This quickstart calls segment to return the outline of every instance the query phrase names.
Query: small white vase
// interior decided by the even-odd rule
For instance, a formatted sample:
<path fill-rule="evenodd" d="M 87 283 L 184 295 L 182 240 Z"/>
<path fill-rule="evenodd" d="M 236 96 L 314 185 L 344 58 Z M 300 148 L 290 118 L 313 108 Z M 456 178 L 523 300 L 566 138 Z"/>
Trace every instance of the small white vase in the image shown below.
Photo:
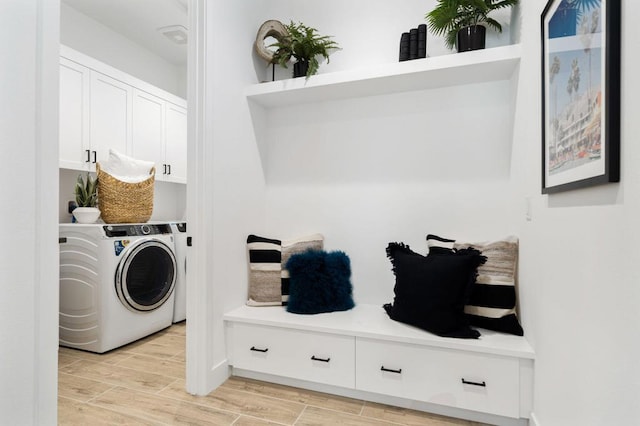
<path fill-rule="evenodd" d="M 100 210 L 95 207 L 76 207 L 72 213 L 78 223 L 85 224 L 95 223 L 100 216 Z"/>

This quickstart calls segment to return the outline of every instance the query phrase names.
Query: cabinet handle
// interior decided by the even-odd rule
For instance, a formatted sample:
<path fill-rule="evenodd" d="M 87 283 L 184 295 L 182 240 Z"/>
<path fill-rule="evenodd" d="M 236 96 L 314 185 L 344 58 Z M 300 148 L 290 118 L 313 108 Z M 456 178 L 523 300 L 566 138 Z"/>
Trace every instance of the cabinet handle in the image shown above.
<path fill-rule="evenodd" d="M 268 348 L 262 349 L 257 348 L 253 346 L 249 349 L 252 351 L 264 353 L 268 352 Z"/>
<path fill-rule="evenodd" d="M 396 369 L 398 370 L 392 369 L 388 369 L 383 366 L 381 366 L 381 371 L 389 372 L 399 374 L 401 374 L 402 370 L 403 369 Z"/>
<path fill-rule="evenodd" d="M 168 173 L 166 174 L 170 175 L 171 173 L 171 166 L 169 163 L 168 168 Z"/>
<path fill-rule="evenodd" d="M 463 384 L 477 386 L 482 387 L 486 387 L 486 382 L 484 381 L 480 382 L 468 381 L 463 378 L 461 379 Z"/>
<path fill-rule="evenodd" d="M 87 149 L 88 150 L 85 150 L 87 156 L 86 159 L 86 163 L 89 163 L 90 161 L 90 159 L 91 151 Z"/>
<path fill-rule="evenodd" d="M 328 363 L 330 362 L 330 358 L 319 358 L 314 355 L 311 358 L 311 360 L 323 362 Z"/>
<path fill-rule="evenodd" d="M 93 155 L 93 162 L 91 163 L 95 164 L 97 160 L 97 151 L 92 151 Z"/>
<path fill-rule="evenodd" d="M 163 175 L 166 175 L 167 173 L 167 165 L 165 164 L 163 164 Z"/>

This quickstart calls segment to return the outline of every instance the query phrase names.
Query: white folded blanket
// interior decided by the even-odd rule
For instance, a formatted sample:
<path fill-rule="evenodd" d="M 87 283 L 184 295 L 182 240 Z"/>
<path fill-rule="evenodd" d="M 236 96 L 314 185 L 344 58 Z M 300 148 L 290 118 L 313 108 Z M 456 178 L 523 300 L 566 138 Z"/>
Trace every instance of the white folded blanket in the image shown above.
<path fill-rule="evenodd" d="M 149 179 L 151 170 L 155 165 L 155 163 L 150 161 L 138 160 L 120 153 L 114 150 L 110 149 L 109 154 L 109 159 L 105 162 L 101 162 L 100 166 L 102 170 L 121 181 L 131 183 L 138 183 Z"/>

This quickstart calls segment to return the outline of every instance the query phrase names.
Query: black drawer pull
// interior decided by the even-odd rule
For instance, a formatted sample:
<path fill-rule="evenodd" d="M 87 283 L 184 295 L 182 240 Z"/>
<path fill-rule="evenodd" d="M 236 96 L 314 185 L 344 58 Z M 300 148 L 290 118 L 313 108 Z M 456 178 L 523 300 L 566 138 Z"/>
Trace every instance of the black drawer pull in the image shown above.
<path fill-rule="evenodd" d="M 314 355 L 311 358 L 311 360 L 325 362 L 325 363 L 329 363 L 330 362 L 330 358 L 319 358 Z"/>
<path fill-rule="evenodd" d="M 388 369 L 383 366 L 381 366 L 381 371 L 389 372 L 399 374 L 401 374 L 402 370 L 403 369 L 396 369 L 398 370 L 392 369 Z"/>
<path fill-rule="evenodd" d="M 268 352 L 268 348 L 262 349 L 257 348 L 253 346 L 249 349 L 252 351 L 264 353 Z"/>
<path fill-rule="evenodd" d="M 468 381 L 463 378 L 461 379 L 463 384 L 477 386 L 482 387 L 486 387 L 486 383 L 485 381 L 479 382 Z"/>

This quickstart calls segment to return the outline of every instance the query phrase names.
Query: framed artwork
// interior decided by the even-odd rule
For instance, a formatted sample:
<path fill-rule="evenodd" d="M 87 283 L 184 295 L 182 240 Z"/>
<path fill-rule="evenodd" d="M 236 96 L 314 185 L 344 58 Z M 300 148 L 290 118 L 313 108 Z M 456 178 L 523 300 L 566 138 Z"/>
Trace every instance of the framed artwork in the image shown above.
<path fill-rule="evenodd" d="M 620 181 L 620 0 L 549 0 L 541 16 L 542 60 L 542 193 L 552 193 Z"/>

